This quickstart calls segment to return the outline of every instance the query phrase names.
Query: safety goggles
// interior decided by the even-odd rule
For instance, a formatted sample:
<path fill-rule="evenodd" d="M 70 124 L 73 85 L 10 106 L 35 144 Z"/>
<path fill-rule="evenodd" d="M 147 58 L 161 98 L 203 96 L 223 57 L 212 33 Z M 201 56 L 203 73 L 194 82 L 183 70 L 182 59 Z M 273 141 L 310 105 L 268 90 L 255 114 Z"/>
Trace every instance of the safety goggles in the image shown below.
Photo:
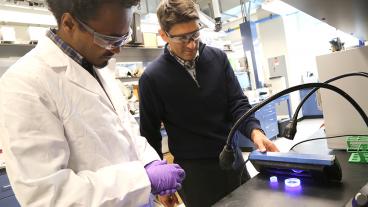
<path fill-rule="evenodd" d="M 174 42 L 186 44 L 190 42 L 191 41 L 197 41 L 200 37 L 200 30 L 204 28 L 202 27 L 199 28 L 199 29 L 193 32 L 181 35 L 171 35 L 167 32 L 165 32 L 168 37 Z"/>
<path fill-rule="evenodd" d="M 84 23 L 80 20 L 76 18 L 75 18 L 78 22 L 83 28 L 94 36 L 94 43 L 99 46 L 107 50 L 111 50 L 122 46 L 128 42 L 132 34 L 132 30 L 133 29 L 129 28 L 129 32 L 120 37 L 104 35 L 94 31 L 93 29 L 86 24 Z"/>

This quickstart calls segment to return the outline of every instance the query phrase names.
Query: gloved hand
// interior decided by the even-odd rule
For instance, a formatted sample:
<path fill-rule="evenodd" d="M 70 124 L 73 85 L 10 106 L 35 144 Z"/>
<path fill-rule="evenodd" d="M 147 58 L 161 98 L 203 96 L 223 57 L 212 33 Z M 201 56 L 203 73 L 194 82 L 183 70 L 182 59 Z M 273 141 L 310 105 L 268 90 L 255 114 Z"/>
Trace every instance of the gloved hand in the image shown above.
<path fill-rule="evenodd" d="M 146 165 L 145 168 L 150 167 L 152 166 L 163 165 L 167 164 L 167 160 L 156 160 L 154 161 L 153 161 Z"/>
<path fill-rule="evenodd" d="M 147 165 L 146 167 L 150 166 L 150 167 L 159 165 L 163 165 L 167 164 L 167 161 L 165 160 L 156 160 L 152 162 Z M 174 194 L 178 189 L 174 188 L 174 189 L 165 190 L 157 193 L 157 194 L 161 195 L 161 196 Z"/>
<path fill-rule="evenodd" d="M 185 173 L 184 171 L 179 165 L 175 164 L 167 164 L 167 160 L 162 160 L 164 161 L 154 161 L 149 164 L 145 166 L 146 171 L 150 180 L 152 189 L 152 193 L 155 195 L 159 194 L 162 195 L 174 193 L 176 191 L 181 188 L 181 183 L 185 177 Z"/>
<path fill-rule="evenodd" d="M 177 188 L 174 189 L 162 191 L 157 194 L 161 196 L 162 196 L 174 194 L 175 192 L 181 188 L 181 185 L 180 188 L 176 189 Z"/>

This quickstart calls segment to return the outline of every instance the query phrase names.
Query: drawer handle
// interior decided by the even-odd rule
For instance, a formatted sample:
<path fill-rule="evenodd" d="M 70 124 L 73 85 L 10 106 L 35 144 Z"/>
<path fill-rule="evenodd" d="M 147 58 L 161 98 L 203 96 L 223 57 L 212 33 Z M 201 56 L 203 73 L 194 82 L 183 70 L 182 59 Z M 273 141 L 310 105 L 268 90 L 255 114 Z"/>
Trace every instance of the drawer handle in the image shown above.
<path fill-rule="evenodd" d="M 11 189 L 11 185 L 5 185 L 7 186 L 2 186 L 2 191 L 6 191 Z"/>

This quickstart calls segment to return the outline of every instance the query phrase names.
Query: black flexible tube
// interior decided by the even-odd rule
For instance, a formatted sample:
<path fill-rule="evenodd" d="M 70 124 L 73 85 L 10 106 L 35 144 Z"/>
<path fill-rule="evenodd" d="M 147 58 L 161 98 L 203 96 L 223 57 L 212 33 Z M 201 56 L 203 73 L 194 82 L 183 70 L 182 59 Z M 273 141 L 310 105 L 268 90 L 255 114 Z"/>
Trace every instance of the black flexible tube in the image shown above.
<path fill-rule="evenodd" d="M 353 106 L 358 112 L 363 119 L 366 125 L 368 126 L 368 118 L 363 109 L 359 106 L 357 102 L 346 93 L 342 90 L 338 88 L 335 86 L 325 83 L 306 83 L 308 84 L 303 84 L 291 87 L 280 92 L 270 97 L 258 104 L 254 107 L 252 108 L 239 118 L 232 128 L 231 129 L 229 134 L 227 138 L 227 142 L 226 145 L 231 148 L 232 138 L 235 132 L 243 120 L 265 105 L 278 98 L 289 93 L 302 89 L 309 88 L 323 88 L 331 90 L 338 93 L 351 103 Z"/>
<path fill-rule="evenodd" d="M 290 127 L 290 128 L 292 131 L 290 135 L 292 137 L 286 137 L 289 139 L 293 139 L 295 135 L 296 131 L 297 119 L 299 113 L 301 109 L 304 104 L 312 94 L 316 92 L 319 88 L 314 88 L 307 94 L 299 104 L 292 118 L 292 123 Z M 364 72 L 352 72 L 354 73 L 349 73 L 338 76 L 330 79 L 324 82 L 325 83 L 329 83 L 346 77 L 355 76 L 362 76 L 368 78 L 368 73 Z"/>
<path fill-rule="evenodd" d="M 324 137 L 313 138 L 301 141 L 293 145 L 289 150 L 289 151 L 293 151 L 294 148 L 299 145 L 303 143 L 313 141 L 327 139 L 333 139 L 345 137 L 344 138 L 351 136 L 368 136 L 368 135 L 364 134 L 355 135 L 357 134 L 354 135 L 340 135 L 336 136 Z"/>

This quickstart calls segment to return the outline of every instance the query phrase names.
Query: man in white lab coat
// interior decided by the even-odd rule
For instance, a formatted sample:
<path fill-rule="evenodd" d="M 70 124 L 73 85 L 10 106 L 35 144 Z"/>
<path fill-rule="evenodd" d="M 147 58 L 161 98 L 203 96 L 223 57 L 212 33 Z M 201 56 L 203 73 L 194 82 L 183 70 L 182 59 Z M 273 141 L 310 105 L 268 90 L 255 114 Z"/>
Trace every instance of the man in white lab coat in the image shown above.
<path fill-rule="evenodd" d="M 171 194 L 181 187 L 181 183 L 184 178 L 184 171 L 177 165 L 159 161 L 159 156 L 147 142 L 145 138 L 139 136 L 137 124 L 128 112 L 119 88 L 114 85 L 114 81 L 105 67 L 110 59 L 129 38 L 132 7 L 137 4 L 139 0 L 48 0 L 47 2 L 58 23 L 58 29 L 48 31 L 46 37 L 40 40 L 36 48 L 24 56 L 7 71 L 0 80 L 0 136 L 5 154 L 6 168 L 15 194 L 21 206 L 43 206 L 47 207 L 66 206 L 147 206 L 151 194 Z"/>

